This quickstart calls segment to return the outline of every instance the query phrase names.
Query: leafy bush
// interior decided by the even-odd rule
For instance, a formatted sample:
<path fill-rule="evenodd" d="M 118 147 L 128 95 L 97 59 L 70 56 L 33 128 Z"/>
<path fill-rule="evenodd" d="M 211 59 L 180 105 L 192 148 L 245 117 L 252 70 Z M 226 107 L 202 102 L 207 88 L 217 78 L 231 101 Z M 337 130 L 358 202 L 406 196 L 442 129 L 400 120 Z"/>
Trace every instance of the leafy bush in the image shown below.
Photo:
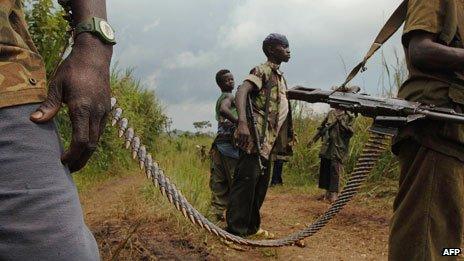
<path fill-rule="evenodd" d="M 319 173 L 319 168 L 320 160 L 318 155 L 320 150 L 320 142 L 314 144 L 311 148 L 307 149 L 307 144 L 315 134 L 323 119 L 322 116 L 306 114 L 302 111 L 308 110 L 306 108 L 301 106 L 294 106 L 294 129 L 299 141 L 294 148 L 294 155 L 286 165 L 284 172 L 286 176 L 287 183 L 294 185 L 300 186 L 317 181 Z M 363 148 L 369 137 L 368 130 L 372 123 L 371 119 L 363 117 L 358 117 L 355 121 L 354 125 L 355 133 L 350 143 L 349 152 L 349 156 L 345 164 L 345 173 L 350 173 L 353 169 L 355 164 L 361 153 Z M 381 157 L 377 165 L 369 177 L 368 181 L 372 183 L 380 182 L 386 179 L 392 180 L 397 178 L 399 173 L 398 165 L 394 155 L 388 149 Z"/>
<path fill-rule="evenodd" d="M 63 19 L 64 12 L 60 9 L 56 8 L 52 0 L 26 0 L 26 18 L 32 39 L 44 60 L 48 77 L 50 77 L 53 71 L 61 57 L 60 57 L 67 42 L 68 42 L 69 36 L 67 32 L 69 30 L 67 21 Z"/>
<path fill-rule="evenodd" d="M 161 105 L 153 91 L 146 90 L 132 75 L 132 70 L 121 71 L 113 70 L 111 76 L 111 85 L 113 96 L 118 97 L 118 103 L 124 110 L 124 116 L 130 119 L 130 124 L 149 148 L 154 148 L 158 137 L 166 123 L 167 119 Z M 26 0 L 26 16 L 32 38 L 44 60 L 49 76 L 53 73 L 54 69 L 61 59 L 61 54 L 68 40 L 67 29 L 67 22 L 62 18 L 63 12 L 53 4 L 52 0 Z M 83 187 L 105 177 L 105 173 L 114 174 L 123 172 L 133 165 L 129 153 L 122 148 L 122 141 L 116 137 L 116 131 L 112 128 L 107 128 L 102 137 L 98 148 L 86 168 L 75 177 L 79 186 Z M 68 147 L 71 139 L 71 126 L 66 109 L 63 109 L 55 119 L 65 146 Z"/>

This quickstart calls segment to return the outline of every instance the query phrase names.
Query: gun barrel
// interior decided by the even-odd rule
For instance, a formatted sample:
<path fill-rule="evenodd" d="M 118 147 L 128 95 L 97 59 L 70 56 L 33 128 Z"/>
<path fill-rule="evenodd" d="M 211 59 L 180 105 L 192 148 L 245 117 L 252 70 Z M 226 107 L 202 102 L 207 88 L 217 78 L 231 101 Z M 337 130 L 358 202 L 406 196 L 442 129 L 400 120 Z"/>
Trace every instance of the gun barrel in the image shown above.
<path fill-rule="evenodd" d="M 307 88 L 298 86 L 287 91 L 287 95 L 289 99 L 303 101 L 311 103 L 326 103 L 335 108 L 338 108 L 356 113 L 360 113 L 361 115 L 375 119 L 379 117 L 402 117 L 407 118 L 409 122 L 426 118 L 432 120 L 445 121 L 464 124 L 464 114 L 458 113 L 450 109 L 433 107 L 414 102 L 398 99 L 378 98 L 362 94 L 338 92 L 333 93 L 329 91 L 311 88 Z"/>
<path fill-rule="evenodd" d="M 426 118 L 433 119 L 433 120 L 446 121 L 462 124 L 464 124 L 464 115 L 456 115 L 443 113 L 425 110 L 423 109 L 417 109 L 416 112 L 416 114 L 421 114 L 426 116 Z"/>
<path fill-rule="evenodd" d="M 301 87 L 297 87 L 287 91 L 287 97 L 292 100 L 298 100 L 307 102 L 312 103 L 325 102 L 328 100 L 330 92 L 319 90 L 321 89 L 313 89 Z"/>

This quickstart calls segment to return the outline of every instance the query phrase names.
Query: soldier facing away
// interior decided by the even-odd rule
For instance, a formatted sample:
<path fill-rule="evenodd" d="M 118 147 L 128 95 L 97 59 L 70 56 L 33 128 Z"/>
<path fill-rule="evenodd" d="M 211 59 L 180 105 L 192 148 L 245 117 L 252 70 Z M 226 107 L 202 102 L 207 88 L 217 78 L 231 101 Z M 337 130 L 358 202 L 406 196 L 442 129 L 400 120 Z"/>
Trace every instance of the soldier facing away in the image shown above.
<path fill-rule="evenodd" d="M 459 124 L 439 122 L 428 120 L 411 124 L 401 129 L 394 141 L 393 152 L 398 155 L 401 169 L 398 194 L 394 203 L 394 214 L 391 224 L 389 243 L 389 260 L 439 260 L 443 258 L 441 254 L 444 248 L 458 248 L 462 246 L 464 218 L 464 126 Z M 463 113 L 464 105 L 464 51 L 463 47 L 464 27 L 464 0 L 409 0 L 406 20 L 402 40 L 406 55 L 409 77 L 399 90 L 398 96 L 405 99 L 452 109 Z M 446 260 L 454 260 L 450 257 Z"/>
<path fill-rule="evenodd" d="M 218 98 L 215 109 L 216 113 L 216 119 L 218 122 L 218 128 L 217 135 L 213 143 L 210 151 L 211 159 L 211 165 L 210 188 L 212 193 L 211 206 L 211 212 L 217 220 L 224 220 L 224 213 L 227 208 L 230 189 L 232 184 L 232 179 L 239 156 L 238 148 L 233 143 L 233 135 L 238 121 L 238 117 L 235 105 L 234 97 L 232 93 L 235 84 L 233 76 L 229 70 L 220 70 L 216 75 L 216 82 L 222 92 L 221 96 Z"/>
<path fill-rule="evenodd" d="M 95 150 L 100 136 L 103 131 L 110 108 L 109 67 L 112 54 L 114 39 L 111 28 L 106 22 L 106 9 L 104 0 L 78 0 L 68 1 L 72 14 L 73 26 L 86 28 L 96 20 L 105 25 L 105 31 L 98 27 L 91 30 L 76 30 L 74 37 L 74 45 L 70 54 L 61 64 L 50 83 L 47 97 L 45 66 L 27 30 L 22 0 L 1 0 L 0 5 L 0 25 L 2 29 L 0 36 L 0 208 L 0 260 L 99 260 L 99 252 L 94 238 L 84 223 L 83 216 L 76 188 L 70 173 L 82 168 Z M 72 142 L 69 149 L 64 153 L 60 140 L 60 136 L 52 119 L 60 109 L 62 103 L 67 104 L 73 129 Z"/>
<path fill-rule="evenodd" d="M 342 110 L 336 109 L 332 109 L 325 118 L 318 129 L 318 133 L 308 145 L 309 146 L 320 138 L 322 139 L 322 144 L 319 156 L 321 161 L 320 165 L 319 180 L 319 188 L 326 190 L 326 193 L 320 199 L 325 199 L 332 203 L 337 200 L 339 191 L 339 180 L 343 170 L 343 165 L 348 155 L 349 143 L 354 131 L 352 126 L 353 124 L 354 116 Z"/>
<path fill-rule="evenodd" d="M 235 173 L 230 196 L 229 207 L 227 211 L 227 230 L 236 235 L 246 236 L 258 233 L 270 236 L 266 231 L 260 229 L 260 209 L 263 203 L 269 184 L 271 155 L 276 154 L 287 148 L 293 137 L 291 126 L 291 114 L 289 102 L 286 96 L 287 85 L 283 74 L 279 69 L 282 62 L 289 62 L 290 56 L 289 43 L 285 36 L 278 34 L 271 34 L 263 41 L 263 50 L 269 61 L 252 69 L 249 75 L 239 88 L 235 98 L 239 116 L 237 130 L 235 134 L 240 151 L 240 156 Z M 254 127 L 253 120 L 246 115 L 248 94 L 251 98 L 252 108 L 252 115 L 257 123 Z M 257 130 L 258 137 L 249 133 L 253 129 Z M 276 146 L 276 140 L 283 140 L 287 142 L 279 142 L 281 146 Z M 262 170 L 260 164 L 261 159 L 266 169 Z M 261 152 L 257 148 L 257 142 L 261 143 Z"/>

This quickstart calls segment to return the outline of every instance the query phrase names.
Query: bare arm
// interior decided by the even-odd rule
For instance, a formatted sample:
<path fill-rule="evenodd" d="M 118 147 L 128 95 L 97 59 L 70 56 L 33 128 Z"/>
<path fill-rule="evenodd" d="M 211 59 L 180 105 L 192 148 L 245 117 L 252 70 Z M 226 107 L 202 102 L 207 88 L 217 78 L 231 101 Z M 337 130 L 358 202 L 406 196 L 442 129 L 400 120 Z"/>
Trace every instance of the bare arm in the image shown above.
<path fill-rule="evenodd" d="M 235 103 L 237 108 L 238 114 L 238 123 L 247 123 L 246 110 L 247 99 L 248 95 L 255 87 L 251 82 L 245 81 L 238 89 L 237 93 L 236 94 Z"/>
<path fill-rule="evenodd" d="M 223 100 L 220 106 L 220 107 L 219 111 L 221 115 L 230 121 L 236 124 L 238 123 L 238 119 L 233 113 L 231 109 L 234 101 L 232 96 L 230 96 Z"/>
<path fill-rule="evenodd" d="M 252 83 L 245 81 L 239 88 L 236 94 L 235 101 L 238 113 L 238 125 L 236 135 L 237 133 L 237 145 L 242 148 L 245 148 L 251 137 L 248 125 L 246 110 L 248 94 L 256 87 Z"/>
<path fill-rule="evenodd" d="M 106 0 L 74 0 L 70 2 L 73 14 L 74 23 L 78 23 L 89 19 L 93 17 L 98 17 L 107 20 L 106 4 Z M 96 55 L 100 58 L 103 59 L 102 63 L 106 63 L 109 67 L 109 65 L 111 58 L 113 47 L 112 45 L 105 44 L 97 37 L 89 33 L 81 33 L 76 37 L 75 42 L 73 49 L 82 47 L 86 49 L 87 52 L 92 50 L 92 55 Z"/>
<path fill-rule="evenodd" d="M 80 33 L 74 40 L 74 45 L 70 54 L 61 64 L 56 73 L 49 83 L 49 90 L 47 100 L 31 116 L 31 120 L 38 123 L 50 121 L 58 112 L 63 102 L 68 106 L 72 126 L 72 139 L 70 147 L 62 156 L 61 160 L 72 172 L 82 169 L 96 149 L 99 139 L 104 130 L 110 107 L 109 70 L 113 47 L 104 43 L 97 37 L 89 33 Z M 78 23 L 95 16 L 106 20 L 106 11 L 105 0 L 72 0 L 71 5 L 74 23 Z"/>
<path fill-rule="evenodd" d="M 409 44 L 409 57 L 413 65 L 419 69 L 428 70 L 441 70 L 446 69 L 456 71 L 464 71 L 464 49 L 450 47 L 436 42 L 436 35 L 421 31 L 411 33 Z"/>

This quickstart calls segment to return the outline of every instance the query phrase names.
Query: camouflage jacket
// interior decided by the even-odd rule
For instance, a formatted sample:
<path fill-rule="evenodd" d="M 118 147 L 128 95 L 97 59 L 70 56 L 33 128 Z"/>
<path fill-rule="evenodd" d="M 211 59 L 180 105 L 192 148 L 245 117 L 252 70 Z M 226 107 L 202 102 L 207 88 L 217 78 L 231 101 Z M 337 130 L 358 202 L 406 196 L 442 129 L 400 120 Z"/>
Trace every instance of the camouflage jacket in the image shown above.
<path fill-rule="evenodd" d="M 0 108 L 9 106 L 39 102 L 43 101 L 46 96 L 46 74 L 44 65 L 42 59 L 33 43 L 28 31 L 24 13 L 22 0 L 2 0 L 0 3 L 0 92 Z"/>
<path fill-rule="evenodd" d="M 353 128 L 352 126 L 354 118 L 353 116 L 345 112 L 340 113 L 335 110 L 331 110 L 328 114 L 319 128 L 319 129 L 323 129 L 328 127 L 325 131 L 322 136 L 322 144 L 319 156 L 327 159 L 336 160 L 342 163 L 346 160 L 348 154 L 349 144 L 351 138 L 353 134 Z"/>
<path fill-rule="evenodd" d="M 253 111 L 257 124 L 257 128 L 259 135 L 262 140 L 260 155 L 268 160 L 272 154 L 291 154 L 291 144 L 293 140 L 293 134 L 290 104 L 286 97 L 287 85 L 286 81 L 278 65 L 267 62 L 252 69 L 250 73 L 245 80 L 250 82 L 256 87 L 251 96 L 252 98 Z M 270 92 L 269 111 L 267 119 L 265 119 L 265 107 L 267 92 Z M 256 151 L 253 144 L 249 145 L 251 151 Z M 267 128 L 264 130 L 264 122 L 267 121 Z"/>

